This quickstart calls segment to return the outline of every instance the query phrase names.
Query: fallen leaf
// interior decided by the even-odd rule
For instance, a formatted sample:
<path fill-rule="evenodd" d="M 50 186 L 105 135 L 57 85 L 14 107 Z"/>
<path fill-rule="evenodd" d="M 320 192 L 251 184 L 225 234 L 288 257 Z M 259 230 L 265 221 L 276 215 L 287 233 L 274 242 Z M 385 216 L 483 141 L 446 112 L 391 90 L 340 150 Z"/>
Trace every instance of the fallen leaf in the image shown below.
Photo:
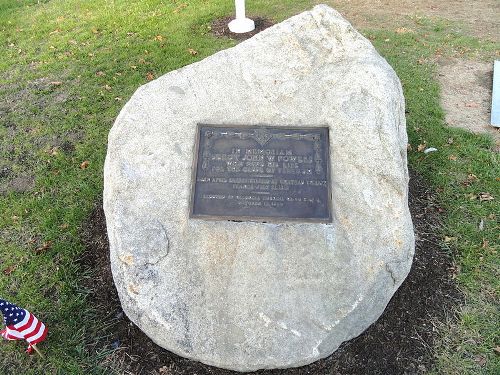
<path fill-rule="evenodd" d="M 425 150 L 427 146 L 426 145 L 425 143 L 423 144 L 418 145 L 417 149 L 419 153 L 420 152 L 421 152 Z"/>
<path fill-rule="evenodd" d="M 188 51 L 192 56 L 194 56 L 198 54 L 199 53 L 195 50 L 191 48 L 189 48 Z"/>
<path fill-rule="evenodd" d="M 8 276 L 9 275 L 14 271 L 16 267 L 15 265 L 10 265 L 12 266 L 9 266 L 3 270 L 3 273 Z"/>
<path fill-rule="evenodd" d="M 482 367 L 487 363 L 486 357 L 482 355 L 477 355 L 474 360 L 478 364 Z"/>
<path fill-rule="evenodd" d="M 485 239 L 482 240 L 482 244 L 481 246 L 483 249 L 488 248 L 489 244 L 489 241 Z"/>
<path fill-rule="evenodd" d="M 453 155 L 451 155 L 447 158 L 452 161 L 456 161 L 457 160 L 457 156 Z"/>
<path fill-rule="evenodd" d="M 411 144 L 408 143 L 407 146 L 407 151 L 412 151 L 412 147 Z"/>
<path fill-rule="evenodd" d="M 478 180 L 477 176 L 471 173 L 472 174 L 469 174 L 466 180 L 461 183 L 465 186 L 469 186 L 473 183 Z"/>
<path fill-rule="evenodd" d="M 500 354 L 500 346 L 498 346 L 493 349 L 496 354 Z"/>
<path fill-rule="evenodd" d="M 454 143 L 454 139 L 450 137 L 449 139 L 448 137 L 447 143 L 451 145 L 452 144 Z"/>
<path fill-rule="evenodd" d="M 89 165 L 89 161 L 87 160 L 83 161 L 80 165 L 81 170 L 82 169 L 86 169 Z"/>
<path fill-rule="evenodd" d="M 58 86 L 62 84 L 62 82 L 60 81 L 53 81 L 49 83 L 52 85 L 57 86 Z"/>
<path fill-rule="evenodd" d="M 404 27 L 400 27 L 395 30 L 396 33 L 401 34 L 410 33 L 414 31 L 412 30 Z"/>
<path fill-rule="evenodd" d="M 39 254 L 43 252 L 44 252 L 52 247 L 52 241 L 46 241 L 42 246 L 36 249 L 35 248 L 35 253 Z"/>
<path fill-rule="evenodd" d="M 448 243 L 456 240 L 456 237 L 453 237 L 445 236 L 444 241 L 446 243 Z"/>
<path fill-rule="evenodd" d="M 479 108 L 479 104 L 474 102 L 468 102 L 470 103 L 466 103 L 465 106 L 465 107 L 472 108 Z"/>
<path fill-rule="evenodd" d="M 475 175 L 471 173 L 469 173 L 467 179 L 470 181 L 474 181 L 478 180 L 478 177 Z"/>
<path fill-rule="evenodd" d="M 154 78 L 154 76 L 152 72 L 148 72 L 146 75 L 146 79 L 149 81 L 153 80 Z"/>
<path fill-rule="evenodd" d="M 62 229 L 66 229 L 70 226 L 69 225 L 68 223 L 64 223 L 58 226 L 60 227 L 58 228 Z"/>
<path fill-rule="evenodd" d="M 489 201 L 494 200 L 494 198 L 490 193 L 486 192 L 483 192 L 479 193 L 478 197 L 481 202 L 485 201 Z"/>
<path fill-rule="evenodd" d="M 48 34 L 51 35 L 61 32 L 62 31 L 58 28 L 53 31 Z"/>
<path fill-rule="evenodd" d="M 131 65 L 130 67 L 135 70 L 136 68 L 137 70 L 137 66 Z"/>
<path fill-rule="evenodd" d="M 177 13 L 181 11 L 183 9 L 187 7 L 187 3 L 182 3 L 178 5 L 173 11 L 173 13 Z"/>
<path fill-rule="evenodd" d="M 120 97 L 115 97 L 114 99 L 117 101 L 121 101 L 123 99 Z"/>
<path fill-rule="evenodd" d="M 102 71 L 98 71 L 97 73 L 96 71 L 96 76 L 104 76 L 107 74 Z"/>
<path fill-rule="evenodd" d="M 157 41 L 158 41 L 162 42 L 164 39 L 165 38 L 161 35 L 156 35 L 154 39 Z"/>
<path fill-rule="evenodd" d="M 104 89 L 108 91 L 109 91 L 113 88 L 107 84 L 103 86 Z"/>

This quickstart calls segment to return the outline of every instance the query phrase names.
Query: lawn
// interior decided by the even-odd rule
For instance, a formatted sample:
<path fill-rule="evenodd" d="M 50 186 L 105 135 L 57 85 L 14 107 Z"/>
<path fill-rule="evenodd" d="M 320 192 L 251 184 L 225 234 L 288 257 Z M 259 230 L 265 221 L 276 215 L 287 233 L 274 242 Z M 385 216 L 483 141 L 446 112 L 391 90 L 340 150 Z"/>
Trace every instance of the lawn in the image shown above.
<path fill-rule="evenodd" d="M 107 373 L 112 371 L 101 363 L 113 348 L 106 344 L 106 332 L 113 318 L 93 304 L 84 280 L 97 276 L 83 269 L 79 260 L 85 250 L 82 240 L 83 225 L 102 196 L 102 175 L 108 132 L 121 108 L 139 86 L 170 71 L 199 60 L 236 43 L 232 40 L 213 37 L 210 28 L 212 20 L 232 14 L 234 2 L 227 0 L 114 1 L 96 0 L 0 0 L 0 128 L 0 296 L 34 312 L 49 325 L 50 339 L 40 346 L 45 355 L 44 359 L 23 354 L 25 343 L 1 343 L 0 372 L 30 374 L 60 373 L 65 374 Z M 439 105 L 439 92 L 433 60 L 436 54 L 490 60 L 499 54 L 500 45 L 471 37 L 456 30 L 447 21 L 420 17 L 408 20 L 412 30 L 361 30 L 395 69 L 403 83 L 407 105 L 410 165 L 435 189 L 444 214 L 440 248 L 454 255 L 456 281 L 466 297 L 464 305 L 449 313 L 449 321 L 436 323 L 440 338 L 430 350 L 436 359 L 434 372 L 444 374 L 500 374 L 499 309 L 499 237 L 500 163 L 491 138 L 445 127 L 443 112 Z M 285 1 L 249 1 L 249 13 L 279 21 L 310 7 L 315 1 L 293 0 Z M 438 152 L 423 154 L 424 147 L 436 147 Z"/>

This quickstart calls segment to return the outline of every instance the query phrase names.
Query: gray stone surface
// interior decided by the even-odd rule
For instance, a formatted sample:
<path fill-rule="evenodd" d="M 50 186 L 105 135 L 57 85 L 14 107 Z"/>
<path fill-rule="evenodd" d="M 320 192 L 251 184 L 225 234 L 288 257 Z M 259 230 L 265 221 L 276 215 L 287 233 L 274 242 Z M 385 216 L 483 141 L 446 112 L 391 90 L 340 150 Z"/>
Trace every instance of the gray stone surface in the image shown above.
<path fill-rule="evenodd" d="M 329 355 L 344 341 L 357 336 L 378 318 L 409 271 L 414 251 L 413 229 L 407 203 L 407 146 L 402 89 L 396 74 L 370 43 L 333 9 L 322 5 L 266 30 L 233 48 L 219 52 L 200 62 L 169 73 L 139 88 L 121 112 L 109 135 L 109 146 L 105 166 L 104 206 L 110 243 L 113 275 L 124 311 L 157 344 L 180 355 L 212 365 L 241 371 L 303 365 Z M 333 200 L 333 222 L 329 224 L 286 223 L 280 224 L 196 220 L 188 218 L 195 131 L 198 122 L 232 124 L 268 124 L 276 126 L 328 126 L 330 130 L 330 154 Z"/>

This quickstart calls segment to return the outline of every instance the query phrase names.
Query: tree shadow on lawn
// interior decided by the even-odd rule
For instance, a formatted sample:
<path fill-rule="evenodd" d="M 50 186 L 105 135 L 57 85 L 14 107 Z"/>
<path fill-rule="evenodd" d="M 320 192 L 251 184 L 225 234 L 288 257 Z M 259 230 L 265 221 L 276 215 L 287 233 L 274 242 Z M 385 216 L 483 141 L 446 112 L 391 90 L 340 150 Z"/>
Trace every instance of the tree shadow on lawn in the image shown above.
<path fill-rule="evenodd" d="M 464 300 L 453 279 L 455 270 L 451 257 L 440 248 L 440 215 L 441 211 L 430 188 L 421 177 L 411 171 L 410 188 L 410 206 L 416 234 L 416 250 L 411 272 L 393 297 L 380 319 L 359 336 L 345 343 L 331 356 L 300 368 L 258 371 L 254 374 L 265 375 L 384 374 L 423 374 L 432 367 L 434 356 L 432 345 L 438 334 L 436 324 L 444 322 Z M 106 333 L 108 339 L 99 341 L 88 350 L 99 351 L 108 348 L 116 349 L 103 360 L 102 365 L 123 374 L 220 375 L 239 374 L 232 371 L 219 369 L 180 357 L 156 345 L 123 314 L 112 277 L 109 258 L 109 247 L 101 201 L 86 224 L 83 235 L 87 249 L 82 258 L 82 267 L 94 277 L 85 280 L 91 292 L 90 300 L 108 314 L 113 323 Z"/>

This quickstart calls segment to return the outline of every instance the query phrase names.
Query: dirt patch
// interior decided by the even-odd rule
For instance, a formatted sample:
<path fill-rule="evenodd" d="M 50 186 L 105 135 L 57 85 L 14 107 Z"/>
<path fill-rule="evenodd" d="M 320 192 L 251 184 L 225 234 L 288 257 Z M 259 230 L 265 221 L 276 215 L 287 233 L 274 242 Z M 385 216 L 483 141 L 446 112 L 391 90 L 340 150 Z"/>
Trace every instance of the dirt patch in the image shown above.
<path fill-rule="evenodd" d="M 497 150 L 500 150 L 500 130 L 490 125 L 490 116 L 493 70 L 493 63 L 488 63 L 451 58 L 441 58 L 437 60 L 438 66 L 438 79 L 441 86 L 441 105 L 446 113 L 446 121 L 448 125 L 462 128 L 475 133 L 484 133 L 492 135 L 496 143 Z"/>
<path fill-rule="evenodd" d="M 259 371 L 254 374 L 266 375 L 383 374 L 421 374 L 431 368 L 433 361 L 432 343 L 437 336 L 436 323 L 445 321 L 453 312 L 455 307 L 462 303 L 462 297 L 453 280 L 455 268 L 449 255 L 445 254 L 439 246 L 440 238 L 439 207 L 430 189 L 420 177 L 412 173 L 410 184 L 410 205 L 416 233 L 416 253 L 411 272 L 401 287 L 393 297 L 381 318 L 360 336 L 344 344 L 331 356 L 307 366 L 294 369 Z M 85 272 L 90 272 L 94 277 L 88 278 L 86 287 L 92 290 L 91 298 L 95 308 L 99 308 L 109 316 L 114 325 L 108 330 L 108 340 L 99 344 L 115 350 L 101 363 L 123 374 L 214 375 L 228 375 L 237 373 L 212 367 L 177 356 L 157 346 L 123 315 L 113 281 L 110 268 L 109 253 L 104 214 L 99 203 L 88 221 L 83 234 L 86 245 L 86 251 L 81 261 Z M 93 347 L 91 351 L 104 349 Z"/>
<path fill-rule="evenodd" d="M 406 25 L 411 21 L 410 17 L 417 16 L 423 16 L 431 18 L 441 18 L 457 23 L 456 28 L 463 28 L 463 32 L 472 36 L 493 41 L 500 41 L 500 2 L 496 0 L 478 0 L 473 2 L 466 0 L 450 0 L 446 1 L 438 0 L 374 0 L 370 1 L 362 0 L 323 0 L 316 3 L 325 3 L 335 8 L 358 28 L 391 29 Z"/>
<path fill-rule="evenodd" d="M 35 185 L 35 180 L 34 176 L 30 175 L 23 175 L 15 177 L 9 180 L 7 179 L 1 178 L 2 175 L 8 176 L 11 172 L 8 167 L 4 167 L 0 169 L 0 194 L 4 194 L 10 192 L 22 193 L 31 191 Z"/>
<path fill-rule="evenodd" d="M 226 37 L 237 40 L 245 40 L 253 36 L 263 30 L 275 24 L 273 21 L 260 17 L 253 17 L 250 15 L 249 17 L 254 20 L 255 24 L 255 28 L 252 32 L 244 33 L 234 33 L 230 31 L 228 27 L 228 23 L 234 18 L 232 17 L 226 17 L 217 19 L 212 22 L 211 27 L 211 31 L 214 36 L 219 37 Z"/>

